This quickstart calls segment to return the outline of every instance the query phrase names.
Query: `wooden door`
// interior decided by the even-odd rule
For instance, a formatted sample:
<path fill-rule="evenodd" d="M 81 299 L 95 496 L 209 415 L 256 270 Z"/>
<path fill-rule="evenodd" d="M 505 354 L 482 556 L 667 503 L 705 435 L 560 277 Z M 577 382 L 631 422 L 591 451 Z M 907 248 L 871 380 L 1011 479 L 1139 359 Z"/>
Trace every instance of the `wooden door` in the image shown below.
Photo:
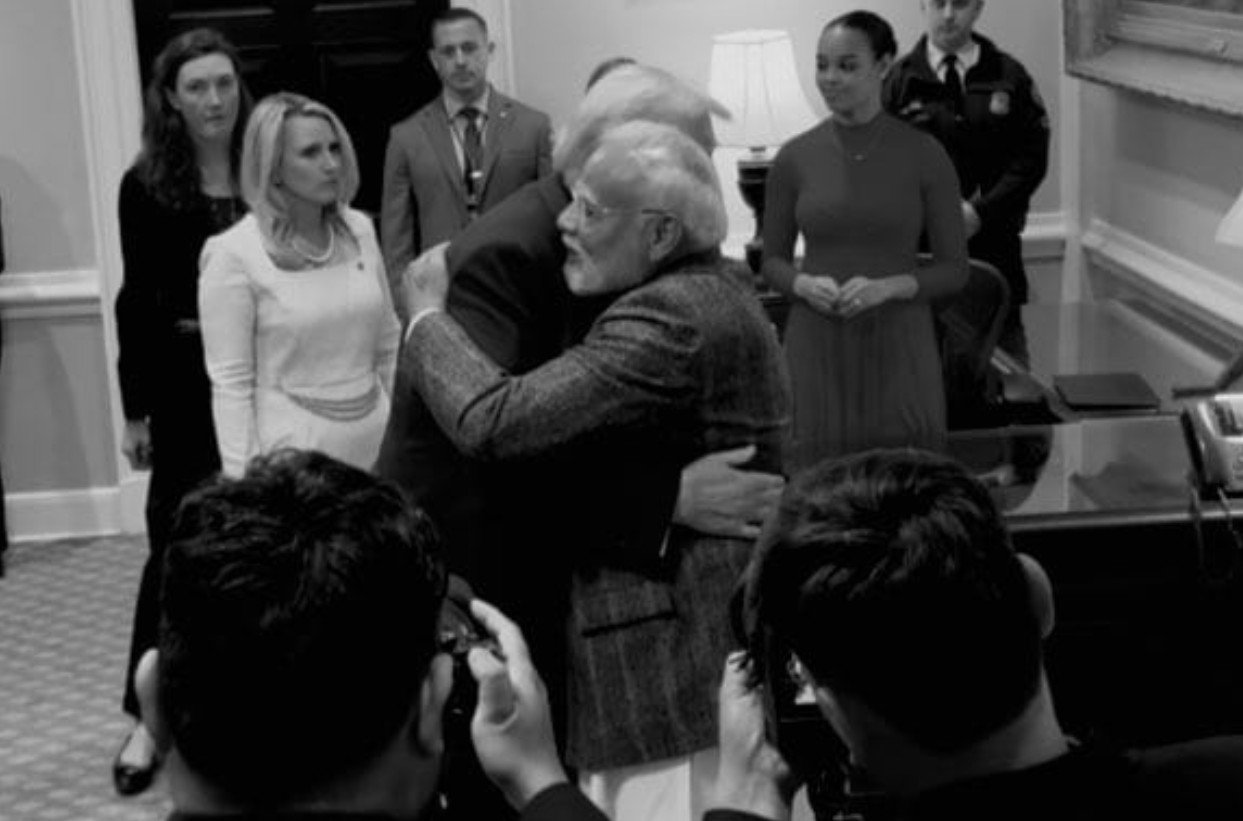
<path fill-rule="evenodd" d="M 244 78 L 256 99 L 278 90 L 299 91 L 330 106 L 345 123 L 359 156 L 362 184 L 354 205 L 373 214 L 379 211 L 384 153 L 390 126 L 433 98 L 440 87 L 427 58 L 429 21 L 449 5 L 446 0 L 133 0 L 140 62 L 145 86 L 155 56 L 169 38 L 190 28 L 208 26 L 218 29 L 236 45 L 242 58 Z"/>

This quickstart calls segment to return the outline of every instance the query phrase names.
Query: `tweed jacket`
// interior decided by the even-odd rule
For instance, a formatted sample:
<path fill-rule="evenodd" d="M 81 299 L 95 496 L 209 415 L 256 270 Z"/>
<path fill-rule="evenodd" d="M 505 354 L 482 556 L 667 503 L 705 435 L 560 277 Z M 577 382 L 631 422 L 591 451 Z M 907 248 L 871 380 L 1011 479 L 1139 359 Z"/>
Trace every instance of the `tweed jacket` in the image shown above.
<path fill-rule="evenodd" d="M 454 134 L 443 99 L 439 97 L 391 128 L 385 159 L 381 217 L 382 248 L 391 283 L 397 284 L 404 269 L 421 251 L 452 238 L 471 221 L 463 173 L 454 146 Z M 551 125 L 545 114 L 492 90 L 490 94 L 483 136 L 484 150 L 480 213 L 487 210 L 527 183 L 551 172 Z"/>
<path fill-rule="evenodd" d="M 446 433 L 462 451 L 476 459 L 508 461 L 556 451 L 571 456 L 585 473 L 600 469 L 591 458 L 603 448 L 663 474 L 670 460 L 683 464 L 707 453 L 748 444 L 758 445 L 753 469 L 781 472 L 781 442 L 789 413 L 789 386 L 780 346 L 744 272 L 715 255 L 683 264 L 620 296 L 597 320 L 581 344 L 524 376 L 510 376 L 484 356 L 450 317 L 430 314 L 412 328 L 400 365 Z M 716 742 L 714 690 L 722 661 L 731 646 L 726 603 L 753 547 L 750 541 L 715 538 L 673 527 L 661 549 L 636 549 L 627 528 L 625 503 L 609 496 L 585 494 L 575 515 L 584 529 L 584 550 L 572 556 L 571 616 L 568 623 L 569 707 L 567 757 L 575 767 L 596 771 L 653 761 L 712 747 Z"/>

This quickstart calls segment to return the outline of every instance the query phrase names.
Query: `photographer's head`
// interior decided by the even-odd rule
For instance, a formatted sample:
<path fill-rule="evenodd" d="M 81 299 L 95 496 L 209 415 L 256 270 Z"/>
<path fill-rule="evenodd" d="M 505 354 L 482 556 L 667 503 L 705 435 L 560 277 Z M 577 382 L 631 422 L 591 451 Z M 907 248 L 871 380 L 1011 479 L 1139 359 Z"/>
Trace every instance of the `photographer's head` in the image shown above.
<path fill-rule="evenodd" d="M 813 687 L 819 707 L 851 750 L 852 755 L 885 789 L 903 794 L 1001 766 L 1025 766 L 1062 748 L 1042 668 L 1041 642 L 1052 626 L 1052 603 L 1047 579 L 1035 561 L 1014 552 L 1004 522 L 987 489 L 955 462 L 926 452 L 876 451 L 818 465 L 788 486 L 777 515 L 765 532 L 748 575 L 746 606 L 751 622 L 751 650 L 761 681 L 783 673 L 792 652 L 795 671 Z"/>
<path fill-rule="evenodd" d="M 159 649 L 146 657 L 138 675 L 144 717 L 171 748 L 167 769 L 177 808 L 216 812 L 224 808 L 290 808 L 311 805 L 413 814 L 434 791 L 441 748 L 441 712 L 452 683 L 448 657 L 436 654 L 436 627 L 445 587 L 435 534 L 427 518 L 407 504 L 398 490 L 366 473 L 318 453 L 287 451 L 254 460 L 241 480 L 222 479 L 188 496 L 180 512 L 166 558 Z"/>

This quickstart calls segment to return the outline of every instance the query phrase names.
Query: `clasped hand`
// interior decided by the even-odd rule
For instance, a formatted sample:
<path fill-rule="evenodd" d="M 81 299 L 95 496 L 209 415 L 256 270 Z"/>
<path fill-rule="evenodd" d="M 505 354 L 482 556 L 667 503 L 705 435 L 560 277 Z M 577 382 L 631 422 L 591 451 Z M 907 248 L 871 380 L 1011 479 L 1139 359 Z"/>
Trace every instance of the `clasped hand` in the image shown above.
<path fill-rule="evenodd" d="M 807 274 L 799 274 L 794 283 L 795 294 L 805 300 L 813 309 L 825 315 L 848 319 L 867 311 L 889 300 L 894 295 L 886 278 L 875 279 L 861 276 L 853 277 L 840 285 L 832 277 Z"/>
<path fill-rule="evenodd" d="M 446 254 L 447 242 L 443 242 L 429 249 L 407 265 L 402 278 L 402 289 L 407 317 L 413 317 L 424 310 L 443 310 L 449 285 L 449 276 Z"/>

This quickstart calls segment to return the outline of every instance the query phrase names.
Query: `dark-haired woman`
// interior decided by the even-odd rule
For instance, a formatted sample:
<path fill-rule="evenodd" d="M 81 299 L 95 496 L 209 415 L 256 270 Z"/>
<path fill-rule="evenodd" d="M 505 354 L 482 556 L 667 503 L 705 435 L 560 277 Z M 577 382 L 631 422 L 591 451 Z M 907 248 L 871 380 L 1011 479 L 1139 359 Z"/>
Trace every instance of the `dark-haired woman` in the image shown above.
<path fill-rule="evenodd" d="M 823 30 L 817 47 L 817 84 L 832 116 L 782 147 L 774 161 L 767 185 L 763 274 L 792 301 L 784 337 L 794 396 L 791 461 L 794 465 L 877 446 L 941 447 L 945 433 L 945 398 L 929 300 L 962 287 L 967 271 L 966 241 L 960 211 L 957 179 L 950 160 L 936 140 L 882 111 L 881 84 L 898 48 L 890 24 L 871 12 L 855 11 L 832 20 Z M 917 265 L 921 234 L 927 236 L 932 264 Z M 804 258 L 796 269 L 793 248 L 800 233 L 805 243 Z"/>
<path fill-rule="evenodd" d="M 123 707 L 136 721 L 113 763 L 114 786 L 122 796 L 139 793 L 151 783 L 159 762 L 151 735 L 143 724 L 133 686 L 133 673 L 142 654 L 156 643 L 159 573 L 173 513 L 184 494 L 219 469 L 197 308 L 198 259 L 206 238 L 232 225 L 245 211 L 237 180 L 242 127 L 251 107 L 235 50 L 217 31 L 197 28 L 175 37 L 157 56 L 145 95 L 142 150 L 121 182 L 118 207 L 125 277 L 115 305 L 120 352 L 118 366 L 125 425 L 122 450 L 135 470 L 152 470 L 145 512 L 150 552 L 142 575 L 135 612 Z"/>

